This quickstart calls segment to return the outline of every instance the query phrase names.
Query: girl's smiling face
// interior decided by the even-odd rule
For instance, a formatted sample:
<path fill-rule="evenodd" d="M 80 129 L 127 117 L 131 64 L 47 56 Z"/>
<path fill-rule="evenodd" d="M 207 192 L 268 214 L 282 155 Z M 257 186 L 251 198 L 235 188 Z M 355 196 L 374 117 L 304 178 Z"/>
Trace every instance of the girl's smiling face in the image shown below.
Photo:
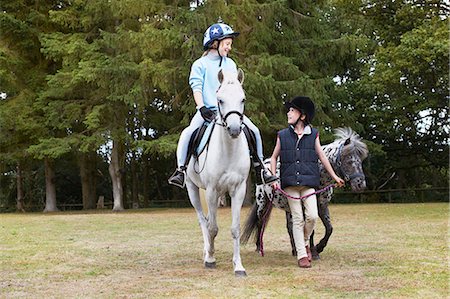
<path fill-rule="evenodd" d="M 231 38 L 225 38 L 220 42 L 219 49 L 218 48 L 219 54 L 223 57 L 227 57 L 232 48 L 233 39 Z"/>
<path fill-rule="evenodd" d="M 292 107 L 291 106 L 287 112 L 287 120 L 289 125 L 295 125 L 295 124 L 297 121 L 302 115 L 300 111 Z"/>

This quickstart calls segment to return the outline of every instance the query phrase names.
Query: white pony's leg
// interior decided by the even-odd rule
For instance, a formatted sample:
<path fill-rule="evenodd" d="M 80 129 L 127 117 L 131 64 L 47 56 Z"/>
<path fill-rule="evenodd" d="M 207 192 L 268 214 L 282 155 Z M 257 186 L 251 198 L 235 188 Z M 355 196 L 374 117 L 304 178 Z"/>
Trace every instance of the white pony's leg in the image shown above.
<path fill-rule="evenodd" d="M 236 276 L 246 276 L 246 271 L 242 264 L 240 252 L 240 214 L 246 191 L 246 184 L 244 183 L 239 186 L 235 190 L 234 194 L 230 194 L 231 198 L 232 220 L 231 233 L 234 243 L 233 259 L 234 271 Z"/>
<path fill-rule="evenodd" d="M 208 229 L 208 242 L 209 248 L 205 248 L 205 267 L 215 267 L 216 260 L 214 256 L 215 249 L 214 244 L 214 240 L 218 233 L 217 216 L 218 201 L 217 192 L 216 190 L 211 190 L 212 188 L 206 190 L 205 194 L 208 207 L 207 227 Z"/>
<path fill-rule="evenodd" d="M 207 225 L 208 221 L 203 212 L 200 199 L 199 188 L 195 185 L 189 180 L 187 180 L 186 185 L 190 201 L 195 210 L 196 211 L 200 227 L 202 232 L 204 243 L 204 247 L 203 251 L 205 263 L 206 261 L 206 256 L 208 251 L 210 247 L 209 239 L 208 234 L 209 236 Z"/>

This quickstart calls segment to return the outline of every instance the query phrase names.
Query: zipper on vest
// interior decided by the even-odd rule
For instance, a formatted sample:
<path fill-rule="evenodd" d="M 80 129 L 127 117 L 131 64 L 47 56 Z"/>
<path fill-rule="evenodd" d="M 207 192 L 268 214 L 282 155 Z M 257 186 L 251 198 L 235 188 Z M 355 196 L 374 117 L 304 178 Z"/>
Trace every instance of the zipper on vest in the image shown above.
<path fill-rule="evenodd" d="M 300 141 L 302 137 L 303 139 L 303 133 L 301 138 L 298 137 L 298 134 L 297 136 L 297 140 L 295 148 L 297 149 L 298 148 L 298 144 Z"/>

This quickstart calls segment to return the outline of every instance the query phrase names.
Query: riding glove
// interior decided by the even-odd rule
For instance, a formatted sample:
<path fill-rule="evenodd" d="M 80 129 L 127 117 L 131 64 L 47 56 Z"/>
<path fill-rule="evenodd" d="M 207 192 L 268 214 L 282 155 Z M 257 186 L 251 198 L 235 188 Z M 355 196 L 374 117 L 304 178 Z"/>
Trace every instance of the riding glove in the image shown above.
<path fill-rule="evenodd" d="M 215 117 L 215 113 L 214 111 L 210 109 L 205 106 L 202 106 L 200 109 L 201 116 L 203 117 L 205 121 L 211 122 Z"/>

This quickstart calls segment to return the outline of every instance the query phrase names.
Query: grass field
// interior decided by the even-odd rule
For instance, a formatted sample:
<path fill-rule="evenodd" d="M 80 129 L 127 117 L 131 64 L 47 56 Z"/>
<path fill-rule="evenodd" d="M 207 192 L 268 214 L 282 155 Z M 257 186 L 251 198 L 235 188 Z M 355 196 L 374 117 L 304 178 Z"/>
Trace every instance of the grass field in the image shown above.
<path fill-rule="evenodd" d="M 217 269 L 204 269 L 202 262 L 202 238 L 193 209 L 142 210 L 119 213 L 104 212 L 41 214 L 0 214 L 0 298 L 146 298 L 150 297 L 203 298 L 449 298 L 448 203 L 424 204 L 330 205 L 334 232 L 321 260 L 314 262 L 312 269 L 301 269 L 296 266 L 296 259 L 290 255 L 290 243 L 285 229 L 284 212 L 275 209 L 265 235 L 265 258 L 255 254 L 253 244 L 242 247 L 241 255 L 249 277 L 235 279 L 232 266 L 232 241 L 230 231 L 230 208 L 219 209 L 219 234 L 216 240 Z M 323 228 L 319 222 L 317 236 L 323 236 Z M 249 210 L 244 208 L 242 214 L 243 222 Z"/>

